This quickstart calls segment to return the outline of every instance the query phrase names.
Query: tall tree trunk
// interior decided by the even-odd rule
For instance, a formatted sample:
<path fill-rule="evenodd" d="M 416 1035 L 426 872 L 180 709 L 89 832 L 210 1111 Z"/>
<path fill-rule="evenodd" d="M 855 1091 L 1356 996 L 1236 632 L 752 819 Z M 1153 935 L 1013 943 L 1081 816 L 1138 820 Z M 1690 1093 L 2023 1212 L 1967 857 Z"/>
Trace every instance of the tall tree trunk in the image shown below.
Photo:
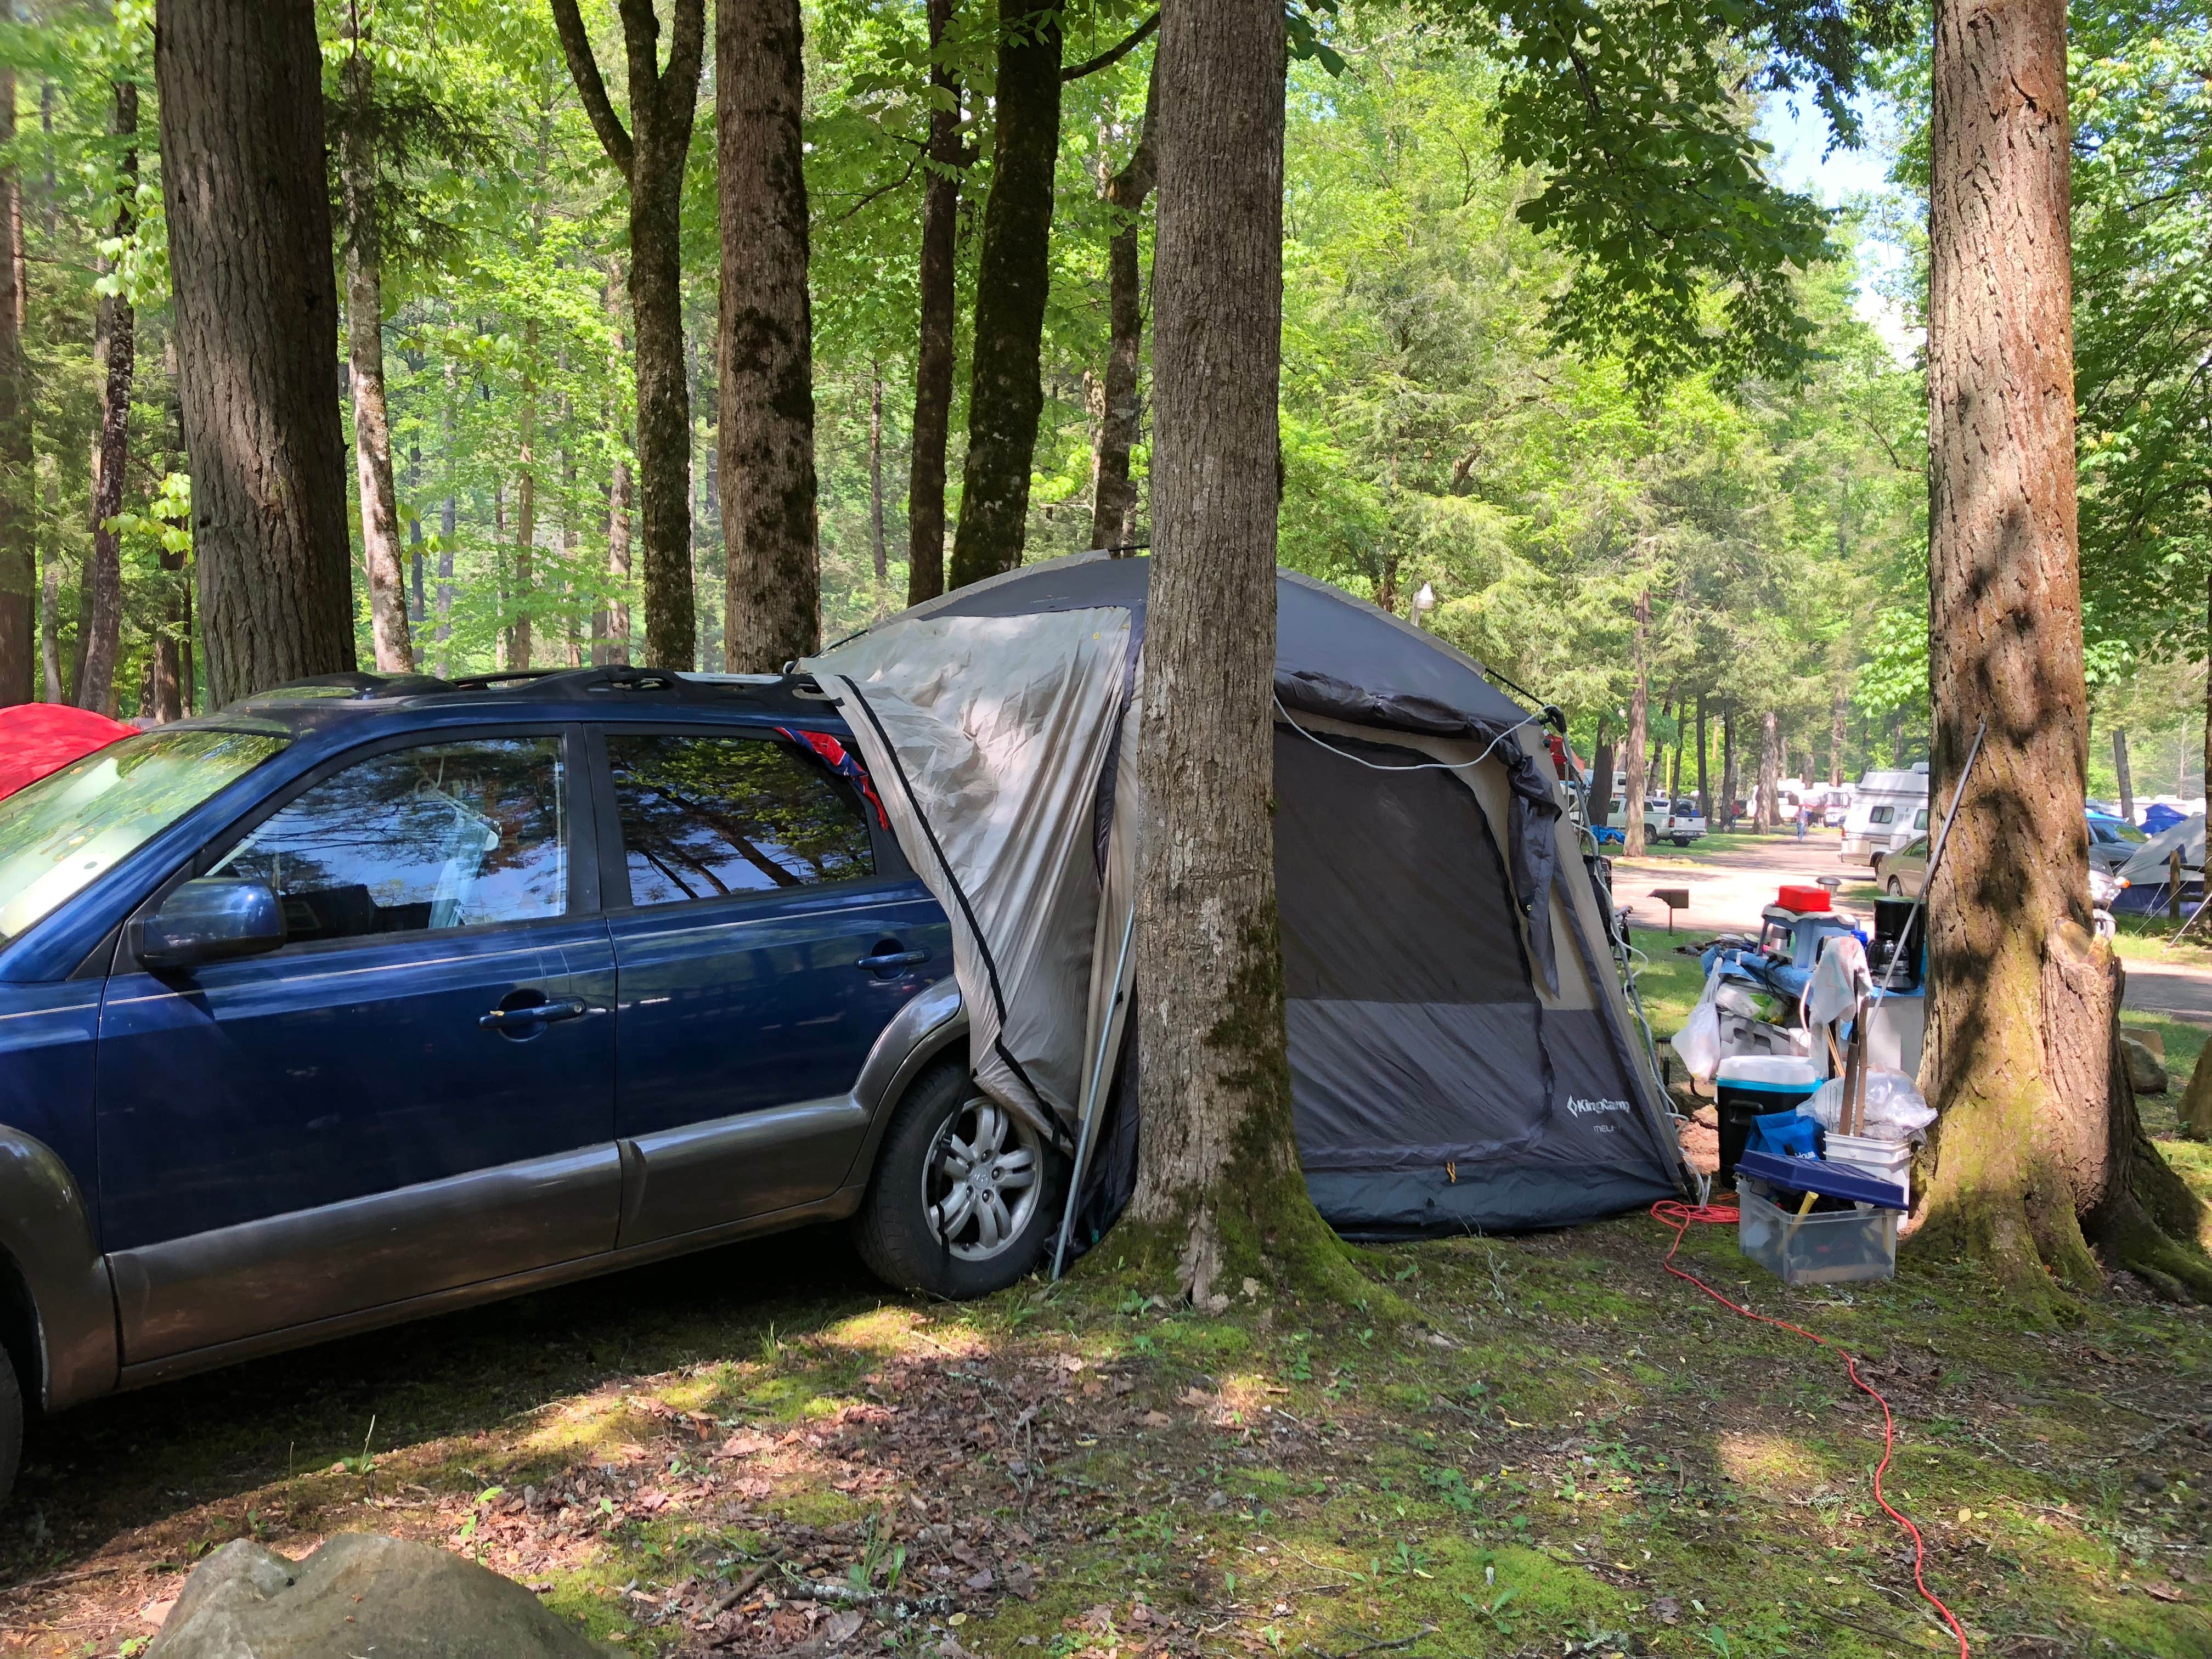
<path fill-rule="evenodd" d="M 1736 749 L 1734 741 L 1735 704 L 1732 698 L 1723 704 L 1722 735 L 1723 757 L 1723 820 L 1725 828 L 1733 830 L 1736 826 L 1739 783 Z"/>
<path fill-rule="evenodd" d="M 693 666 L 696 636 L 690 491 L 692 432 L 682 319 L 680 207 L 704 47 L 704 0 L 674 0 L 666 68 L 659 67 L 659 26 L 652 0 L 619 0 L 628 68 L 628 100 L 634 130 L 625 129 L 612 108 L 575 0 L 551 0 L 569 70 L 607 155 L 629 186 L 630 293 L 635 341 L 636 448 L 645 622 L 644 654 L 647 664 L 683 669 Z"/>
<path fill-rule="evenodd" d="M 1782 765 L 1778 715 L 1771 709 L 1762 714 L 1759 766 L 1758 802 L 1754 815 L 1754 830 L 1771 831 L 1779 828 L 1778 794 Z"/>
<path fill-rule="evenodd" d="M 1335 1283 L 1352 1279 L 1305 1193 L 1293 1133 L 1271 818 L 1285 33 L 1275 0 L 1194 0 L 1168 13 L 1159 53 L 1162 95 L 1154 563 L 1146 640 L 1140 768 L 1146 819 L 1137 932 L 1142 1118 L 1132 1242 L 1200 1308 L 1218 1312 L 1240 1275 Z"/>
<path fill-rule="evenodd" d="M 458 532 L 457 492 L 457 435 L 459 397 L 456 367 L 449 359 L 445 371 L 446 397 L 442 423 L 444 495 L 441 507 L 434 606 L 434 673 L 442 678 L 450 673 L 451 613 L 453 602 L 455 551 Z"/>
<path fill-rule="evenodd" d="M 342 428 L 335 374 L 338 310 L 325 164 L 320 62 L 312 0 L 238 5 L 231 0 L 159 0 L 155 64 L 181 398 L 192 478 L 196 570 L 212 702 L 217 706 L 288 680 L 355 667 Z"/>
<path fill-rule="evenodd" d="M 820 605 L 808 263 L 808 208 L 803 170 L 803 48 L 799 0 L 716 0 L 717 144 L 721 253 L 717 364 L 720 390 L 718 483 L 727 565 L 723 647 L 727 672 L 772 672 L 818 647 Z"/>
<path fill-rule="evenodd" d="M 879 607 L 888 577 L 884 493 L 883 471 L 883 416 L 884 384 L 880 362 L 872 360 L 869 441 L 870 526 L 872 568 Z"/>
<path fill-rule="evenodd" d="M 1624 796 L 1624 855 L 1632 857 L 1641 856 L 1645 849 L 1644 799 L 1647 789 L 1649 672 L 1650 592 L 1643 588 L 1634 602 L 1632 674 Z"/>
<path fill-rule="evenodd" d="M 119 534 L 111 523 L 122 509 L 129 447 L 129 416 L 135 365 L 135 309 L 125 294 L 101 296 L 97 306 L 95 358 L 104 360 L 100 423 L 92 479 L 91 552 L 86 571 L 86 605 L 78 621 L 82 666 L 75 696 L 79 707 L 106 714 L 114 701 L 114 677 L 119 652 L 123 598 Z M 127 80 L 113 85 L 111 133 L 124 143 L 118 167 L 115 236 L 127 239 L 133 232 L 137 161 L 138 88 Z"/>
<path fill-rule="evenodd" d="M 2207 649 L 2205 702 L 2206 714 L 2203 748 L 2207 797 L 2212 799 L 2212 569 L 2207 573 Z"/>
<path fill-rule="evenodd" d="M 532 611 L 534 602 L 534 540 L 536 531 L 536 500 L 534 457 L 536 402 L 535 354 L 540 336 L 538 319 L 532 315 L 525 323 L 521 393 L 520 402 L 516 526 L 510 591 L 511 618 L 507 632 L 507 668 L 517 671 L 530 669 L 533 653 Z"/>
<path fill-rule="evenodd" d="M 1709 828 L 1712 819 L 1711 799 L 1708 784 L 1708 750 L 1706 695 L 1699 692 L 1697 698 L 1696 716 L 1696 739 L 1698 746 L 1696 769 L 1696 783 L 1699 816 L 1706 820 Z"/>
<path fill-rule="evenodd" d="M 1043 403 L 1039 356 L 1049 277 L 1049 245 L 1061 104 L 1061 17 L 1056 4 L 1039 11 L 1031 0 L 999 0 L 995 131 L 991 189 L 986 205 L 977 273 L 968 447 L 949 583 L 955 588 L 1015 568 L 1022 562 L 1036 436 Z"/>
<path fill-rule="evenodd" d="M 2065 0 L 1939 0 L 1936 8 L 1931 137 L 1929 337 L 1931 801 L 1956 786 L 1978 728 L 1984 733 L 1929 894 L 1929 1000 L 1922 1079 L 1940 1117 L 1920 1244 L 1978 1257 L 2031 1307 L 2048 1304 L 2056 1281 L 2081 1290 L 2103 1285 L 2089 1237 L 2162 1289 L 2212 1293 L 2212 1263 L 2167 1235 L 2197 1240 L 2203 1214 L 2142 1134 L 2117 1045 L 2120 970 L 2109 945 L 2091 939 L 2084 795 L 2087 732 L 2076 519 L 2069 246 L 2070 169 Z"/>
<path fill-rule="evenodd" d="M 1840 676 L 1832 693 L 1830 730 L 1829 782 L 1832 787 L 1840 785 L 1843 777 L 1848 696 L 1846 686 Z"/>
<path fill-rule="evenodd" d="M 955 0 L 927 0 L 931 51 L 931 97 L 919 267 L 920 300 L 915 396 L 908 482 L 908 605 L 937 597 L 944 591 L 947 447 L 955 368 L 957 226 L 963 156 L 959 134 L 963 85 L 946 59 L 945 34 L 955 11 Z"/>
<path fill-rule="evenodd" d="M 1158 78 L 1156 57 L 1138 141 L 1126 166 L 1105 182 L 1103 195 L 1119 217 L 1109 247 L 1109 340 L 1094 462 L 1094 506 L 1091 544 L 1094 549 L 1126 548 L 1135 539 L 1137 492 L 1130 477 L 1130 461 L 1139 424 L 1139 387 L 1143 325 L 1140 235 L 1142 213 L 1158 173 L 1153 135 Z"/>
<path fill-rule="evenodd" d="M 381 251 L 374 197 L 377 163 L 373 128 L 373 70 L 359 6 L 348 9 L 345 32 L 352 45 L 341 75 L 349 116 L 341 139 L 340 168 L 349 351 L 358 494 L 374 662 L 380 672 L 411 672 L 416 665 L 407 614 L 387 410 L 382 335 Z"/>
<path fill-rule="evenodd" d="M 36 527 L 30 391 L 22 344 L 21 184 L 13 166 L 0 168 L 0 705 L 33 701 L 38 648 Z M 0 68 L 0 145 L 11 143 L 15 136 L 17 82 L 13 68 Z"/>
<path fill-rule="evenodd" d="M 1607 819 L 1612 786 L 1615 772 L 1614 745 L 1607 737 L 1607 713 L 1601 711 L 1594 735 L 1592 763 L 1588 784 L 1587 812 L 1589 823 L 1593 828 L 1603 826 Z"/>
<path fill-rule="evenodd" d="M 629 597 L 632 575 L 632 480 L 628 459 L 632 434 L 617 421 L 608 489 L 608 574 L 612 580 L 605 611 L 605 646 L 594 658 L 601 665 L 630 663 L 631 612 Z M 610 325 L 610 369 L 617 368 L 626 346 L 621 313 L 619 260 L 611 262 L 605 305 Z"/>

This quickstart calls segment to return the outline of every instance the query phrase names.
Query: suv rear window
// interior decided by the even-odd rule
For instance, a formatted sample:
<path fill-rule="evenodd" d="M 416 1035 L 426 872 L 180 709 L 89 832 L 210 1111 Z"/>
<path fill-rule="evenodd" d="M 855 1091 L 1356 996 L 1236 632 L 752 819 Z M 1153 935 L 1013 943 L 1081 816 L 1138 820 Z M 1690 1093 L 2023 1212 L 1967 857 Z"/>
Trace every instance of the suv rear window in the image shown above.
<path fill-rule="evenodd" d="M 872 875 L 875 868 L 872 843 L 858 789 L 787 743 L 768 738 L 609 732 L 606 745 L 622 824 L 631 903 L 641 907 L 810 885 Z"/>

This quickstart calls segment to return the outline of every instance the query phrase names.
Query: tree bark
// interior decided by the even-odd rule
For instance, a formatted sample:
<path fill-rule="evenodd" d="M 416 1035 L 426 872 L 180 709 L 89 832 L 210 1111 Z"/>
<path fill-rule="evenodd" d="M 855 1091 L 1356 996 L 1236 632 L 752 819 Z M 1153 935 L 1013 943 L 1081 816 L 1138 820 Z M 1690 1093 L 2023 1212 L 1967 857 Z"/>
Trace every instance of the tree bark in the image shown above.
<path fill-rule="evenodd" d="M 957 308 L 957 224 L 964 155 L 959 136 L 963 86 L 946 60 L 945 37 L 955 11 L 954 0 L 927 0 L 931 51 L 930 106 L 919 265 L 919 328 L 908 492 L 908 605 L 937 597 L 944 591 L 947 446 L 955 367 Z"/>
<path fill-rule="evenodd" d="M 406 602 L 388 419 L 381 324 L 381 245 L 374 199 L 377 161 L 373 127 L 373 65 L 366 52 L 368 33 L 357 5 L 346 11 L 345 35 L 353 43 L 341 75 L 350 116 L 341 138 L 340 171 L 350 386 L 355 427 L 356 465 L 374 663 L 380 672 L 412 672 L 415 663 Z"/>
<path fill-rule="evenodd" d="M 2212 570 L 2207 570 L 2207 672 L 2205 697 L 2206 715 L 2203 749 L 2208 797 L 2212 797 Z M 2129 793 L 2124 775 L 2122 781 L 2123 793 Z"/>
<path fill-rule="evenodd" d="M 716 0 L 717 144 L 721 253 L 717 367 L 720 386 L 718 485 L 727 566 L 723 647 L 727 672 L 774 672 L 818 647 L 820 602 L 808 270 L 809 237 L 801 127 L 803 100 L 802 25 L 799 0 Z"/>
<path fill-rule="evenodd" d="M 509 598 L 509 623 L 507 631 L 507 668 L 518 671 L 530 669 L 533 654 L 534 553 L 536 509 L 534 448 L 536 432 L 536 396 L 535 357 L 539 335 L 538 319 L 533 315 L 525 321 L 521 393 L 520 400 L 516 527 Z"/>
<path fill-rule="evenodd" d="M 1650 619 L 1650 601 L 1648 589 L 1639 590 L 1633 606 L 1632 678 L 1625 772 L 1623 842 L 1624 856 L 1635 857 L 1644 854 L 1646 842 L 1644 805 L 1647 786 L 1648 763 L 1649 639 Z"/>
<path fill-rule="evenodd" d="M 1126 167 L 1106 181 L 1103 195 L 1119 216 L 1109 248 L 1109 339 L 1094 463 L 1094 508 L 1091 545 L 1095 549 L 1127 548 L 1135 540 L 1137 492 L 1130 477 L 1131 455 L 1139 427 L 1139 390 L 1143 321 L 1139 234 L 1144 206 L 1157 178 L 1154 138 L 1158 79 L 1156 58 L 1138 141 Z"/>
<path fill-rule="evenodd" d="M 1759 767 L 1758 802 L 1754 814 L 1754 830 L 1764 832 L 1776 830 L 1780 825 L 1778 795 L 1782 762 L 1778 715 L 1770 709 L 1762 715 Z"/>
<path fill-rule="evenodd" d="M 1149 1273 L 1170 1271 L 1194 1306 L 1218 1312 L 1241 1275 L 1327 1285 L 1358 1282 L 1306 1196 L 1293 1133 L 1271 821 L 1285 32 L 1273 0 L 1195 0 L 1168 15 L 1159 52 L 1161 92 L 1156 543 L 1145 650 L 1141 765 L 1146 818 L 1138 928 L 1139 1018 L 1144 1123 L 1130 1241 Z"/>
<path fill-rule="evenodd" d="M 319 53 L 310 0 L 273 0 L 251 7 L 219 0 L 161 0 L 156 10 L 155 64 L 181 398 L 192 478 L 195 562 L 212 703 L 218 706 L 283 682 L 355 667 L 342 427 L 336 379 L 338 312 L 325 159 Z"/>
<path fill-rule="evenodd" d="M 1938 0 L 1936 9 L 1931 138 L 1929 340 L 1931 802 L 1952 793 L 1978 729 L 1984 733 L 1929 894 L 1929 991 L 1923 1086 L 1941 1115 L 1919 1245 L 1979 1258 L 2027 1304 L 2047 1305 L 2057 1285 L 2094 1288 L 2103 1282 L 2086 1233 L 2155 1283 L 2212 1294 L 2212 1262 L 2174 1243 L 2170 1230 L 2197 1242 L 2197 1217 L 2139 1129 L 2117 1045 L 2120 971 L 2108 945 L 2091 940 L 2084 802 L 2087 726 L 2077 537 L 2069 246 L 2070 169 L 2065 0 Z"/>
<path fill-rule="evenodd" d="M 1607 738 L 1607 713 L 1601 711 L 1594 734 L 1592 763 L 1588 781 L 1587 813 L 1592 828 L 1601 827 L 1606 820 L 1615 768 L 1614 744 Z"/>
<path fill-rule="evenodd" d="M 692 433 L 682 319 L 680 206 L 704 47 L 704 0 L 674 0 L 667 67 L 659 66 L 659 22 L 651 0 L 619 0 L 628 68 L 628 94 L 634 134 L 614 114 L 575 0 L 551 0 L 569 70 L 610 161 L 629 184 L 631 260 L 629 275 L 635 340 L 636 448 L 645 622 L 644 654 L 647 664 L 682 669 L 694 665 L 696 629 L 691 562 L 690 471 Z"/>
<path fill-rule="evenodd" d="M 1039 356 L 1049 277 L 1049 245 L 1061 104 L 1061 18 L 1056 5 L 1039 11 L 1031 0 L 999 0 L 995 131 L 991 189 L 986 205 L 977 274 L 968 447 L 949 583 L 957 588 L 1017 568 L 1022 561 L 1035 443 L 1043 401 Z"/>
<path fill-rule="evenodd" d="M 888 577 L 885 502 L 883 473 L 883 410 L 884 385 L 880 362 L 872 360 L 869 441 L 870 521 L 872 563 L 879 605 Z"/>
<path fill-rule="evenodd" d="M 38 580 L 30 390 L 22 345 L 21 179 L 13 166 L 0 168 L 0 706 L 33 701 L 40 641 L 35 593 Z M 17 82 L 13 68 L 0 69 L 0 145 L 10 144 L 15 136 Z"/>
<path fill-rule="evenodd" d="M 95 360 L 104 362 L 100 424 L 92 471 L 91 551 L 84 578 L 86 605 L 79 619 L 80 667 L 75 700 L 83 708 L 107 714 L 114 700 L 114 678 L 119 651 L 123 604 L 120 539 L 111 521 L 121 512 L 129 450 L 129 416 L 135 365 L 135 310 L 126 295 L 101 295 L 96 315 Z M 113 85 L 111 133 L 126 141 L 118 168 L 116 237 L 126 238 L 132 234 L 137 166 L 138 88 L 127 80 Z"/>
<path fill-rule="evenodd" d="M 1737 760 L 1734 738 L 1735 702 L 1732 698 L 1723 705 L 1722 735 L 1723 754 L 1723 802 L 1722 817 L 1724 828 L 1733 831 L 1737 821 L 1738 776 Z"/>
<path fill-rule="evenodd" d="M 1711 825 L 1712 819 L 1711 799 L 1708 784 L 1708 747 L 1705 693 L 1698 695 L 1696 712 L 1696 738 L 1698 748 L 1696 781 L 1699 815 Z"/>

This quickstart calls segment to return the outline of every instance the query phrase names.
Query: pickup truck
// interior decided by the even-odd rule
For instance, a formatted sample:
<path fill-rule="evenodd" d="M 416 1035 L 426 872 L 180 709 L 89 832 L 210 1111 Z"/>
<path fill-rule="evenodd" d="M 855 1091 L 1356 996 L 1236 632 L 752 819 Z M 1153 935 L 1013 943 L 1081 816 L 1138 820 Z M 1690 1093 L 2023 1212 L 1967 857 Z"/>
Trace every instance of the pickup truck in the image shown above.
<path fill-rule="evenodd" d="M 1698 813 L 1697 799 L 1686 795 L 1670 801 L 1662 797 L 1652 797 L 1644 803 L 1644 818 L 1647 840 L 1666 839 L 1679 848 L 1687 848 L 1707 832 L 1707 821 Z M 1617 796 L 1612 800 L 1607 822 L 1609 827 L 1626 830 L 1625 799 Z"/>

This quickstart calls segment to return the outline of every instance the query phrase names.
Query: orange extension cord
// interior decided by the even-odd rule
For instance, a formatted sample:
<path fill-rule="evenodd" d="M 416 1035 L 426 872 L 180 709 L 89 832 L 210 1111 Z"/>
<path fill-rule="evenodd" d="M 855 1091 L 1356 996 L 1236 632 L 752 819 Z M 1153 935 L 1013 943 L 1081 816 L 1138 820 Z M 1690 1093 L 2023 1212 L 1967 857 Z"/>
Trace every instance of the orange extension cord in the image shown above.
<path fill-rule="evenodd" d="M 1690 1224 L 1736 1224 L 1741 1212 L 1733 1205 L 1692 1206 L 1678 1200 L 1662 1200 L 1652 1206 L 1650 1214 L 1675 1235 L 1662 1264 L 1668 1273 L 1696 1286 L 1711 1298 L 1746 1318 L 1795 1334 L 1843 1358 L 1852 1385 L 1879 1403 L 1884 1416 L 1884 1452 L 1873 1474 L 1873 1491 L 1880 1505 L 1912 1540 L 1915 1548 L 1914 1582 L 1920 1595 L 1940 1613 L 1958 1640 L 1960 1659 L 1969 1659 L 1970 1649 L 1965 1632 L 1948 1606 L 1928 1589 L 1922 1573 L 1925 1559 L 1924 1540 L 1914 1523 L 1889 1503 L 1883 1491 L 1883 1478 L 1893 1456 L 1894 1427 L 1890 1406 L 1884 1396 L 1860 1376 L 1854 1354 L 1802 1327 L 1753 1311 L 1728 1298 L 1694 1275 L 1673 1264 Z"/>

